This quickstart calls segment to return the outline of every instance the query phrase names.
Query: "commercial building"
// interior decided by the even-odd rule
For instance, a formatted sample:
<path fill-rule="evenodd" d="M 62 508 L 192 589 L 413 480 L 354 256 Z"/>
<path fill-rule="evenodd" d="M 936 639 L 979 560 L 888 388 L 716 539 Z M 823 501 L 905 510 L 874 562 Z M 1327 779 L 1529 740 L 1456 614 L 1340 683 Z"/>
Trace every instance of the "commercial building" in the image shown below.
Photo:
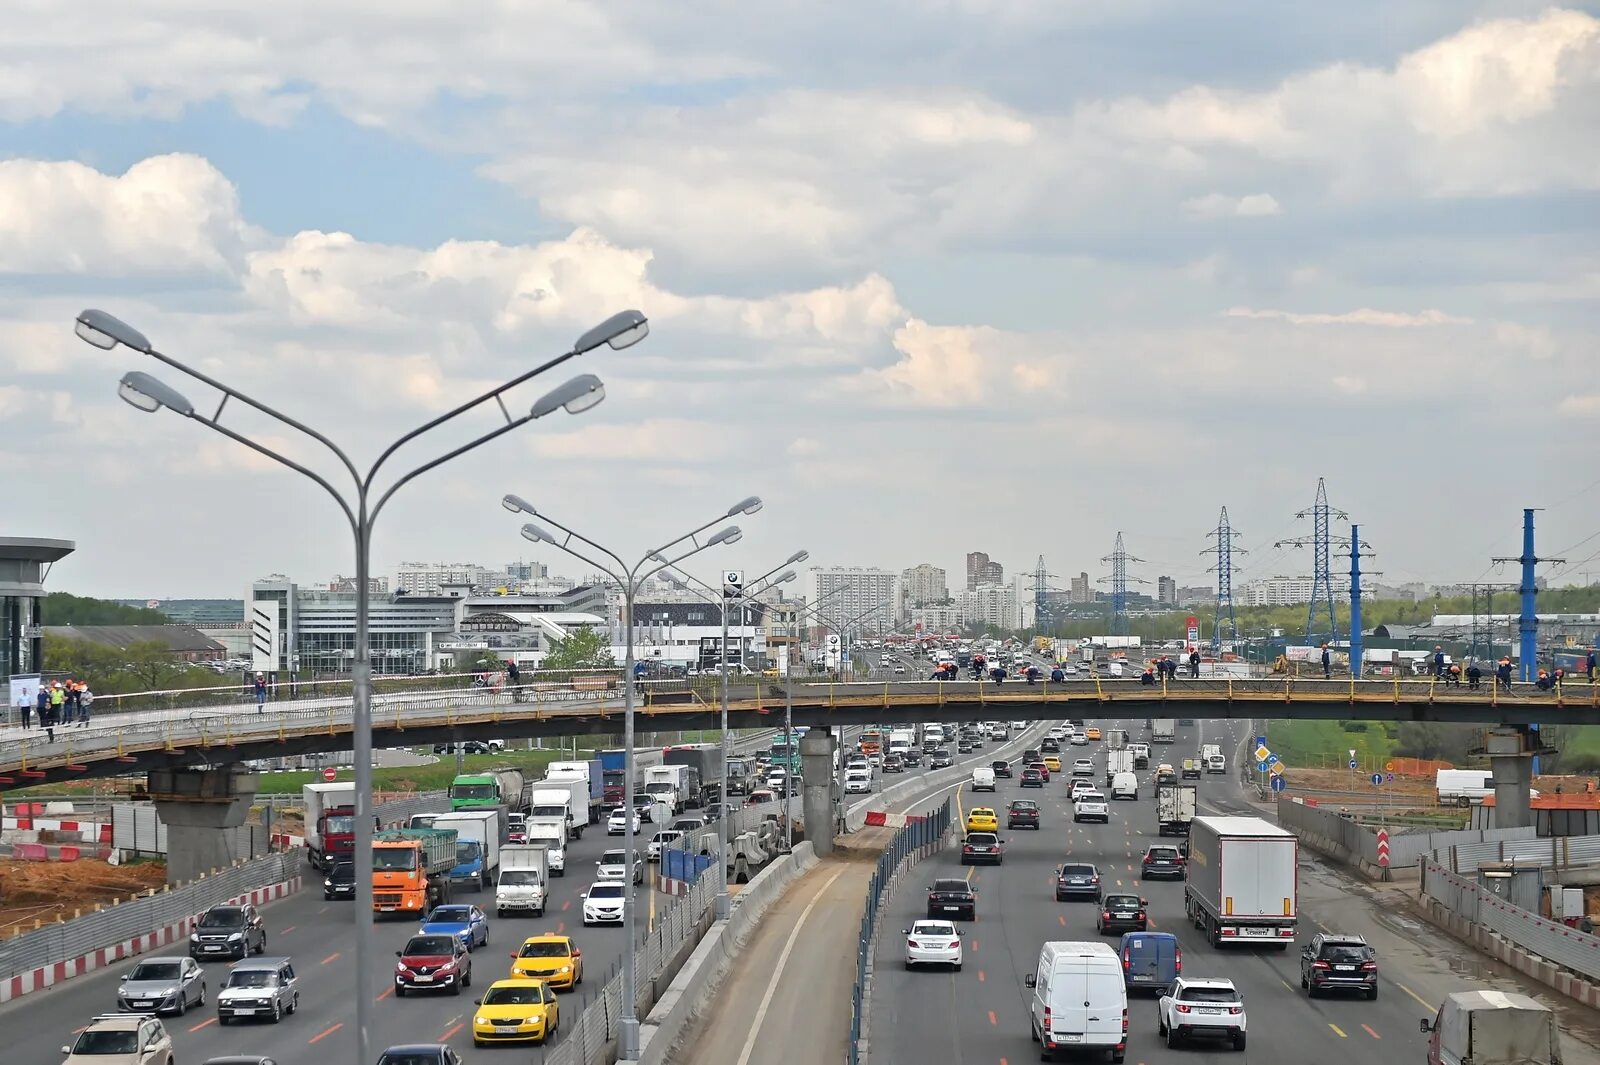
<path fill-rule="evenodd" d="M 924 563 L 904 570 L 901 575 L 902 596 L 905 609 L 944 603 L 949 599 L 949 593 L 946 572 L 943 568 Z"/>
<path fill-rule="evenodd" d="M 878 568 L 850 567 L 814 567 L 810 570 L 812 585 L 812 602 L 828 601 L 819 608 L 826 619 L 842 621 L 859 617 L 856 627 L 862 631 L 883 632 L 893 629 L 898 620 L 898 576 Z M 875 607 L 883 608 L 868 614 Z"/>
<path fill-rule="evenodd" d="M 1094 589 L 1087 573 L 1080 571 L 1079 575 L 1071 578 L 1069 596 L 1073 604 L 1090 603 L 1095 601 Z"/>
<path fill-rule="evenodd" d="M 719 667 L 722 641 L 722 605 L 697 597 L 654 598 L 635 602 L 636 622 L 634 633 L 636 658 L 640 661 L 711 671 Z M 729 610 L 728 652 L 730 664 L 753 669 L 762 668 L 769 656 L 768 640 L 770 604 L 756 600 L 742 600 Z M 620 662 L 625 651 L 626 631 L 620 623 L 611 627 L 614 654 Z M 792 625 L 793 611 L 788 611 L 788 620 Z"/>
<path fill-rule="evenodd" d="M 171 623 L 192 625 L 202 629 L 211 626 L 238 626 L 244 612 L 244 601 L 236 599 L 122 599 L 113 601 L 122 605 L 152 609 L 161 612 Z"/>
<path fill-rule="evenodd" d="M 1169 576 L 1159 576 L 1157 582 L 1157 604 L 1175 606 L 1178 602 L 1176 580 Z"/>
<path fill-rule="evenodd" d="M 1004 582 L 1004 572 L 1002 564 L 990 560 L 989 556 L 983 552 L 969 552 L 966 556 L 966 590 L 971 591 L 984 584 L 999 584 Z"/>
<path fill-rule="evenodd" d="M 43 585 L 51 565 L 75 550 L 75 542 L 67 540 L 25 537 L 2 537 L 0 541 L 0 681 L 9 681 L 14 677 L 37 677 L 43 666 L 44 617 L 41 603 L 45 594 Z M 7 706 L 14 706 L 19 694 L 27 694 L 37 689 L 12 683 Z"/>

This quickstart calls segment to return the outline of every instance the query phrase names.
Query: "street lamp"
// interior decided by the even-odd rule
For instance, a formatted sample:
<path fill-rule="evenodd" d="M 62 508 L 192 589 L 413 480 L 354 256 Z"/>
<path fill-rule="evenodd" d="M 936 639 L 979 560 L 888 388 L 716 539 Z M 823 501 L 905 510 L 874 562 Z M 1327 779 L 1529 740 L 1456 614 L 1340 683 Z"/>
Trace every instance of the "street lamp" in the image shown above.
<path fill-rule="evenodd" d="M 815 611 L 816 618 L 828 627 L 835 629 L 841 636 L 841 660 L 848 656 L 849 643 L 848 630 L 855 623 L 879 612 L 890 609 L 891 603 L 885 601 L 874 604 L 849 618 L 836 622 L 822 614 L 820 610 Z M 843 782 L 845 761 L 841 756 L 837 779 L 841 798 L 841 812 L 843 809 Z M 844 833 L 848 827 L 848 819 L 841 814 L 839 821 L 839 832 Z M 843 726 L 840 728 L 839 739 L 842 755 L 843 735 Z M 817 606 L 824 600 L 819 599 Z"/>
<path fill-rule="evenodd" d="M 720 794 L 724 807 L 723 816 L 719 820 L 719 887 L 714 902 L 714 918 L 720 920 L 728 918 L 731 906 L 728 890 L 728 862 L 730 809 L 728 805 L 728 763 L 732 750 L 729 722 L 728 637 L 728 615 L 730 603 L 735 599 L 752 599 L 757 593 L 796 580 L 798 575 L 792 570 L 779 574 L 787 566 L 805 561 L 809 556 L 808 551 L 802 550 L 793 554 L 783 563 L 757 578 L 737 595 L 730 595 L 725 584 L 720 594 L 701 581 L 680 571 L 667 570 L 663 573 L 668 579 L 685 586 L 692 584 L 721 601 L 720 703 L 722 763 Z M 785 765 L 785 800 L 793 788 L 793 764 Z"/>
<path fill-rule="evenodd" d="M 582 334 L 570 350 L 430 420 L 394 440 L 362 475 L 344 450 L 319 431 L 157 350 L 141 332 L 102 310 L 86 309 L 75 318 L 75 334 L 94 347 L 109 351 L 122 344 L 219 391 L 223 397 L 210 416 L 200 413 L 184 395 L 150 375 L 136 370 L 123 375 L 118 390 L 121 398 L 144 413 L 169 409 L 307 477 L 328 492 L 346 518 L 353 536 L 356 556 L 356 610 L 352 672 L 352 743 L 355 783 L 354 853 L 356 900 L 355 940 L 357 1065 L 368 1065 L 375 1059 L 370 1046 L 375 963 L 372 913 L 372 768 L 370 612 L 370 547 L 376 518 L 392 495 L 411 480 L 520 426 L 560 409 L 575 414 L 591 408 L 605 396 L 599 379 L 586 373 L 545 394 L 523 415 L 513 416 L 504 399 L 507 392 L 568 360 L 605 346 L 621 351 L 648 336 L 648 319 L 637 310 L 622 311 Z M 326 446 L 348 474 L 355 490 L 352 499 L 318 472 L 220 423 L 229 401 L 240 402 Z M 373 485 L 383 464 L 404 445 L 464 413 L 491 402 L 496 403 L 505 423 L 412 469 L 378 494 Z"/>
<path fill-rule="evenodd" d="M 630 568 L 617 554 L 542 513 L 521 497 L 508 494 L 501 499 L 506 510 L 539 518 L 566 535 L 558 536 L 534 521 L 523 524 L 520 535 L 533 543 L 547 543 L 603 573 L 622 588 L 626 618 L 624 679 L 625 699 L 624 754 L 624 809 L 629 820 L 634 816 L 634 724 L 635 702 L 634 657 L 635 598 L 643 583 L 659 572 L 711 547 L 736 543 L 743 536 L 739 526 L 728 526 L 702 541 L 699 534 L 731 516 L 755 514 L 763 504 L 757 496 L 747 498 L 710 521 L 646 554 Z M 634 888 L 631 879 L 625 879 L 624 924 L 627 944 L 623 958 L 623 1015 L 619 1022 L 618 1060 L 636 1061 L 640 1053 L 635 951 L 637 947 Z M 631 830 L 625 832 L 625 867 L 632 869 L 635 861 L 636 839 Z M 669 559 L 667 553 L 687 541 L 693 546 Z M 616 565 L 613 570 L 593 556 L 599 555 Z M 574 546 L 574 541 L 593 550 L 586 551 Z"/>

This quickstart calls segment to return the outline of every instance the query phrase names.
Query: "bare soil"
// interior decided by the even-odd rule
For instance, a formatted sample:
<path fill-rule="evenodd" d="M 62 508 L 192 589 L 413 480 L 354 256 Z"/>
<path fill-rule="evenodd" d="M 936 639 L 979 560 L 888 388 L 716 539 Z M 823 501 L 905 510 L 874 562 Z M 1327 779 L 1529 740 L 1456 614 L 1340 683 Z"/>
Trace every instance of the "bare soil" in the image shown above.
<path fill-rule="evenodd" d="M 73 917 L 75 912 L 91 910 L 151 889 L 160 890 L 165 886 L 165 866 L 161 863 L 143 862 L 114 866 L 102 861 L 86 859 L 70 862 L 40 862 L 0 859 L 0 939 L 31 930 L 35 926 Z"/>

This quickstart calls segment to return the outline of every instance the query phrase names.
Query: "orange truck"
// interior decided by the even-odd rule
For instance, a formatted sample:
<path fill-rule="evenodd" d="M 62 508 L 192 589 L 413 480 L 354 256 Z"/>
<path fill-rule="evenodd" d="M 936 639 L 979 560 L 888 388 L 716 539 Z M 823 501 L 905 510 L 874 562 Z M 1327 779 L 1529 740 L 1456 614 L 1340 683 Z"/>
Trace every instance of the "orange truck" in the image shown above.
<path fill-rule="evenodd" d="M 457 863 L 457 832 L 453 829 L 403 828 L 376 833 L 373 837 L 373 909 L 375 914 L 395 914 L 419 916 L 451 898 L 450 873 Z"/>
<path fill-rule="evenodd" d="M 869 755 L 881 754 L 883 743 L 883 734 L 881 730 L 876 728 L 870 728 L 864 731 L 859 741 L 859 748 L 862 753 Z"/>

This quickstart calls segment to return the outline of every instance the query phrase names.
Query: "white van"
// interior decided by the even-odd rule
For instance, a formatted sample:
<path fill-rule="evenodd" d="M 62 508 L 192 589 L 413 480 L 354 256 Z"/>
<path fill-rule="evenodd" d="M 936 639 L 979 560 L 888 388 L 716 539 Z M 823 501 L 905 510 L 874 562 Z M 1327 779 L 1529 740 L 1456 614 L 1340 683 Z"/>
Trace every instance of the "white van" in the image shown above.
<path fill-rule="evenodd" d="M 972 792 L 983 791 L 996 792 L 996 778 L 994 770 L 988 767 L 979 767 L 972 770 L 971 788 Z"/>
<path fill-rule="evenodd" d="M 1110 1050 L 1113 1063 L 1124 1059 L 1129 1018 L 1123 970 L 1116 950 L 1105 942 L 1050 941 L 1041 945 L 1036 972 L 1025 977 L 1025 985 L 1033 990 L 1030 1022 L 1032 1038 L 1042 1044 L 1042 1059 L 1049 1060 L 1060 1050 Z"/>
<path fill-rule="evenodd" d="M 1138 779 L 1136 773 L 1124 771 L 1114 774 L 1109 794 L 1113 800 L 1124 799 L 1138 801 Z"/>
<path fill-rule="evenodd" d="M 1495 787 L 1491 772 L 1482 770 L 1449 770 L 1441 769 L 1436 771 L 1436 788 L 1438 802 L 1442 805 L 1458 805 L 1463 806 L 1479 804 L 1489 795 L 1494 793 Z"/>

